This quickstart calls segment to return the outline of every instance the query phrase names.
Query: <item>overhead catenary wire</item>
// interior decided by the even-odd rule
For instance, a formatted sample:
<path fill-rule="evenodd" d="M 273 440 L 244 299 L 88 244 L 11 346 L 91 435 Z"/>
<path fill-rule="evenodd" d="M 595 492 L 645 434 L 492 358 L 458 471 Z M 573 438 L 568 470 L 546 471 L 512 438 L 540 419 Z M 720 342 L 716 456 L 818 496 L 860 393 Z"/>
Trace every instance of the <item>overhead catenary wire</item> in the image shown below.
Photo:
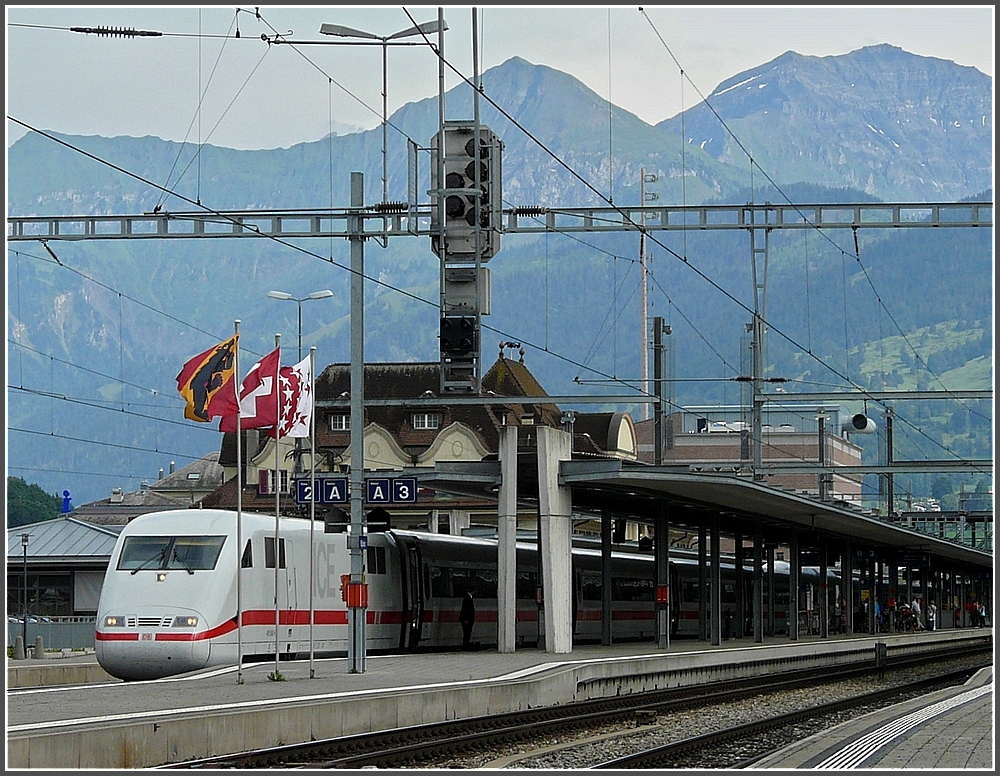
<path fill-rule="evenodd" d="M 784 191 L 763 168 L 758 165 L 749 150 L 745 147 L 740 139 L 719 114 L 709 100 L 698 88 L 688 76 L 687 79 L 707 107 L 717 119 L 726 132 L 740 148 L 750 161 L 751 193 L 753 189 L 753 172 L 755 165 L 771 185 L 790 205 L 798 209 L 794 202 L 786 195 Z M 854 232 L 855 248 L 855 257 L 865 276 L 872 288 L 878 302 L 886 312 L 917 358 L 920 359 L 920 355 L 907 339 L 905 334 L 892 315 L 875 288 L 866 270 L 860 260 L 860 253 L 857 240 L 857 232 L 855 228 Z M 799 210 L 804 222 L 810 226 L 824 239 L 836 248 L 841 254 L 843 259 L 849 253 L 828 236 L 821 228 L 810 220 Z M 680 64 L 643 8 L 639 8 L 640 12 L 647 21 L 664 48 L 680 69 Z M 809 355 L 814 356 L 810 349 L 803 349 L 800 345 L 789 339 L 790 343 L 801 349 Z M 847 368 L 847 382 L 854 384 L 850 379 L 850 369 L 848 361 Z M 939 384 L 947 391 L 947 387 L 941 382 L 939 376 L 933 375 Z M 955 399 L 961 406 L 967 406 L 959 399 Z M 781 332 L 776 329 L 774 331 L 787 339 Z M 845 351 L 845 359 L 850 357 Z M 983 419 L 989 419 L 982 415 Z M 768 328 L 772 328 L 769 323 Z"/>
<path fill-rule="evenodd" d="M 395 287 L 390 286 L 387 287 L 394 289 L 392 290 L 400 290 L 398 289 L 393 288 Z M 548 343 L 546 341 L 546 346 L 545 350 L 548 351 L 548 346 L 547 348 Z M 382 284 L 385 285 L 389 285 L 387 284 Z M 293 247 L 295 246 L 291 246 L 289 247 Z M 420 301 L 424 301 L 426 300 L 422 300 Z"/>

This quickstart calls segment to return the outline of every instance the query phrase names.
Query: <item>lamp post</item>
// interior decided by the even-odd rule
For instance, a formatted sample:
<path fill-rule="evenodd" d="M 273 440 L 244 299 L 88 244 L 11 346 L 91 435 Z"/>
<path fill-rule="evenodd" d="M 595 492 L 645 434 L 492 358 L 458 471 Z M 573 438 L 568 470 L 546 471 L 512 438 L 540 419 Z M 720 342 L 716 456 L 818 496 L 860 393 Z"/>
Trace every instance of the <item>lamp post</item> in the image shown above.
<path fill-rule="evenodd" d="M 267 296 L 274 299 L 293 301 L 297 303 L 298 309 L 298 361 L 301 362 L 302 358 L 302 315 L 301 306 L 304 301 L 323 299 L 334 296 L 333 292 L 328 289 L 313 292 L 302 298 L 295 298 L 290 294 L 285 292 L 273 290 L 268 292 Z M 296 436 L 295 447 L 296 451 L 295 458 L 295 474 L 301 473 L 301 438 Z"/>
<path fill-rule="evenodd" d="M 289 293 L 273 290 L 268 292 L 267 297 L 283 300 L 295 301 L 298 306 L 298 360 L 302 361 L 302 320 L 301 305 L 304 301 L 322 299 L 334 296 L 333 292 L 328 289 L 314 292 L 302 298 L 295 298 Z"/>
<path fill-rule="evenodd" d="M 321 24 L 320 34 L 337 36 L 347 38 L 356 38 L 381 41 L 382 45 L 382 155 L 383 167 L 382 180 L 383 202 L 387 202 L 387 49 L 390 41 L 411 36 L 434 33 L 448 29 L 447 24 L 437 20 L 433 20 L 386 36 L 381 36 L 368 32 L 340 25 L 330 24 Z"/>
<path fill-rule="evenodd" d="M 23 553 L 23 598 L 22 641 L 26 652 L 27 648 L 27 627 L 28 605 L 28 586 L 27 581 L 28 577 L 27 570 L 27 550 L 30 534 L 26 533 L 21 533 L 21 541 Z"/>

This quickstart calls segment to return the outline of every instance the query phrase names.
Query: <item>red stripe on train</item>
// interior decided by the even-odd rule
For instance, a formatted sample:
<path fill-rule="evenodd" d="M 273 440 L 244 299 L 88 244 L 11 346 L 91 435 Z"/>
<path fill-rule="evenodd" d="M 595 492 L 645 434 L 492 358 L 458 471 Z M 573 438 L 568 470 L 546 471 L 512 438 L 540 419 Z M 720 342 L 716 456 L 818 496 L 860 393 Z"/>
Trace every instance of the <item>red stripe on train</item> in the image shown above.
<path fill-rule="evenodd" d="M 95 631 L 95 639 L 99 641 L 138 641 L 139 635 L 138 633 L 118 633 Z"/>

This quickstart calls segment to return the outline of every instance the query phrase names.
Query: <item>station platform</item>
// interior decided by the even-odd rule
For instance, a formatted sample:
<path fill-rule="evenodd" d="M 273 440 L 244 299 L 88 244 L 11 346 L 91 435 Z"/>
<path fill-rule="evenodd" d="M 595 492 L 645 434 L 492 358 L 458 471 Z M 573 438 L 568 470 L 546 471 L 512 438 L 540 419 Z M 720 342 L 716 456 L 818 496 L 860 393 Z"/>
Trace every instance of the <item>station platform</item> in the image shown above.
<path fill-rule="evenodd" d="M 993 666 L 981 670 L 961 687 L 950 688 L 864 715 L 784 748 L 749 767 L 756 769 L 894 769 L 907 771 L 929 769 L 961 770 L 980 769 L 994 771 L 994 699 Z"/>
<path fill-rule="evenodd" d="M 126 683 L 102 680 L 70 685 L 35 683 L 19 689 L 8 683 L 7 703 L 8 768 L 124 768 L 145 767 L 260 748 L 612 696 L 807 668 L 874 661 L 877 641 L 887 643 L 889 657 L 942 643 L 992 642 L 992 629 L 959 629 L 903 635 L 807 636 L 793 642 L 784 636 L 724 641 L 719 645 L 691 639 L 674 639 L 665 651 L 648 642 L 575 647 L 570 654 L 553 654 L 532 647 L 501 655 L 494 649 L 367 656 L 364 672 L 350 673 L 347 658 L 314 659 L 312 679 L 308 660 L 278 662 L 283 681 L 271 681 L 267 676 L 276 668 L 273 660 L 243 666 L 243 684 L 238 684 L 235 666 L 205 670 L 169 679 Z M 12 670 L 49 672 L 59 663 L 97 664 L 92 656 L 8 662 L 8 682 Z"/>

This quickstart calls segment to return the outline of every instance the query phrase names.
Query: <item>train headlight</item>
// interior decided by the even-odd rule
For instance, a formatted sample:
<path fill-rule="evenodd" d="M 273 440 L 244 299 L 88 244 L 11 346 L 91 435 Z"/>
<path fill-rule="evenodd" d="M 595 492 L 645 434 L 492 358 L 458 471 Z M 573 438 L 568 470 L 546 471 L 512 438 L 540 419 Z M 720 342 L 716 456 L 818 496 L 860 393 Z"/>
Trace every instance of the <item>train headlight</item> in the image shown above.
<path fill-rule="evenodd" d="M 104 627 L 126 627 L 126 618 L 123 616 L 119 616 L 109 615 L 104 618 L 103 623 Z"/>
<path fill-rule="evenodd" d="M 196 627 L 198 624 L 198 618 L 194 616 L 178 616 L 174 618 L 173 627 Z"/>

